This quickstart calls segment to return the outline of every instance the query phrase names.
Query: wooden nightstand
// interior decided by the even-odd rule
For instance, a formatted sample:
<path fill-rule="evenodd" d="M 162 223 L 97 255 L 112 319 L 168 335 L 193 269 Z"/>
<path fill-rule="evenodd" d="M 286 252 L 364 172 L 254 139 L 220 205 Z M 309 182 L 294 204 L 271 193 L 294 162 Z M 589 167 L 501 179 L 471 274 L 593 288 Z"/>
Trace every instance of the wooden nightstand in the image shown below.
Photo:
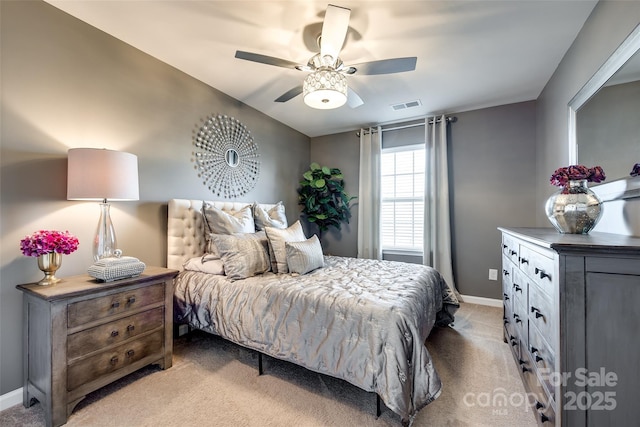
<path fill-rule="evenodd" d="M 34 398 L 43 406 L 47 425 L 55 427 L 64 424 L 76 405 L 89 393 L 150 364 L 158 364 L 163 370 L 172 366 L 173 280 L 178 271 L 159 267 L 147 267 L 140 276 L 106 283 L 99 282 L 88 275 L 82 275 L 65 278 L 56 285 L 46 287 L 35 284 L 18 285 L 17 289 L 23 291 L 24 333 L 24 376 L 23 403 L 25 407 L 30 407 Z"/>

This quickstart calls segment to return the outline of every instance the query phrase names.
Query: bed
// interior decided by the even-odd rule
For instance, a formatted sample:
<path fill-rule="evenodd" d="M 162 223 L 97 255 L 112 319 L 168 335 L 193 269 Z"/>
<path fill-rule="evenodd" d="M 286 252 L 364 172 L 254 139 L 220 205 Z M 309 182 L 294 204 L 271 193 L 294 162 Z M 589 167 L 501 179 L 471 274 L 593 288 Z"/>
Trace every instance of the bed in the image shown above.
<path fill-rule="evenodd" d="M 175 281 L 174 308 L 175 322 L 214 334 L 263 354 L 297 364 L 313 371 L 343 379 L 366 391 L 375 392 L 388 408 L 400 416 L 407 425 L 419 410 L 439 396 L 442 385 L 424 342 L 434 326 L 451 324 L 459 303 L 436 269 L 416 264 L 330 256 L 315 252 L 319 244 L 313 236 L 303 241 L 290 237 L 286 244 L 287 258 L 291 271 L 284 273 L 273 255 L 282 255 L 277 233 L 287 233 L 300 223 L 272 226 L 262 224 L 263 230 L 253 233 L 230 233 L 229 237 L 210 234 L 210 209 L 233 215 L 250 205 L 246 203 L 172 199 L 168 206 L 168 239 L 167 266 L 181 271 Z M 262 247 L 268 259 L 269 266 L 265 272 L 236 276 L 234 262 L 241 269 L 252 263 L 246 261 L 246 253 L 262 252 Z M 315 253 L 315 261 L 322 265 L 307 272 L 303 262 L 300 267 L 294 256 L 301 254 L 291 248 Z M 273 212 L 279 205 L 255 204 L 251 206 L 255 214 Z M 224 245 L 235 239 L 237 235 L 241 246 Z M 260 219 L 255 216 L 256 228 Z"/>

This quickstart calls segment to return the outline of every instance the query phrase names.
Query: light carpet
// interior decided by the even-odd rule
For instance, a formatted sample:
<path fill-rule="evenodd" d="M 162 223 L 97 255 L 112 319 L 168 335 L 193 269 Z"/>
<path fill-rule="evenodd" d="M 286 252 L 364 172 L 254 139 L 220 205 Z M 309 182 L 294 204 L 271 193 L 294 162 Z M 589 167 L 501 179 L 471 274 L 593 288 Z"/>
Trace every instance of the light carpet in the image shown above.
<path fill-rule="evenodd" d="M 264 375 L 257 376 L 257 353 L 200 331 L 175 339 L 173 367 L 164 371 L 151 365 L 91 394 L 77 405 L 66 426 L 120 426 L 124 427 L 195 426 L 298 426 L 303 427 L 346 426 L 399 427 L 401 418 L 383 406 L 381 416 L 376 420 L 376 397 L 344 381 L 318 374 L 292 364 L 264 356 Z M 502 309 L 463 303 L 453 327 L 434 329 L 426 343 L 444 385 L 440 396 L 416 415 L 412 426 L 536 426 L 535 420 L 530 408 L 524 403 L 526 395 L 508 345 L 502 340 Z M 29 408 L 17 405 L 0 412 L 0 426 L 44 426 L 44 415 L 39 403 Z M 506 400 L 507 405 L 498 405 Z"/>

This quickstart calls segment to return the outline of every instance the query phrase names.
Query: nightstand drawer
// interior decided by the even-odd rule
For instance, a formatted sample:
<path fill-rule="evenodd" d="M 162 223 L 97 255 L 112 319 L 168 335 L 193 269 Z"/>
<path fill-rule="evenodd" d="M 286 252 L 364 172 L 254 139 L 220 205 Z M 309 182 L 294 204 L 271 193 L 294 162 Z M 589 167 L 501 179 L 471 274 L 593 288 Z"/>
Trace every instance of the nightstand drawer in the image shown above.
<path fill-rule="evenodd" d="M 164 331 L 161 330 L 136 340 L 125 343 L 111 350 L 106 351 L 87 358 L 68 366 L 67 377 L 67 387 L 69 391 L 73 390 L 82 385 L 99 378 L 106 374 L 113 372 L 153 354 L 161 355 L 163 349 Z"/>
<path fill-rule="evenodd" d="M 111 346 L 152 330 L 163 326 L 164 316 L 164 307 L 159 307 L 148 311 L 110 323 L 72 334 L 67 337 L 67 351 L 68 359 L 73 359 L 109 346 Z"/>
<path fill-rule="evenodd" d="M 84 325 L 89 322 L 117 314 L 129 311 L 155 303 L 162 303 L 164 300 L 164 283 L 146 287 L 118 293 L 98 298 L 73 303 L 68 306 L 68 327 L 71 328 Z"/>

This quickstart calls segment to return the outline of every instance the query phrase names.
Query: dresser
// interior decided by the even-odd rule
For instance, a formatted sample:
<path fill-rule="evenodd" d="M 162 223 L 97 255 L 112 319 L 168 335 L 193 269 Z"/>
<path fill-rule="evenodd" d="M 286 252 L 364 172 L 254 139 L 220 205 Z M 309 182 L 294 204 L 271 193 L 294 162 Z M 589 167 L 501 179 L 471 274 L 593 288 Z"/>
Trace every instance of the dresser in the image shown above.
<path fill-rule="evenodd" d="M 64 424 L 76 405 L 89 393 L 150 364 L 158 364 L 163 370 L 172 366 L 173 280 L 178 271 L 157 267 L 147 267 L 140 276 L 106 283 L 98 281 L 87 275 L 69 277 L 52 286 L 42 286 L 35 284 L 18 285 L 17 289 L 23 292 L 24 370 L 23 404 L 28 408 L 36 398 L 44 408 L 46 424 L 54 427 Z"/>
<path fill-rule="evenodd" d="M 500 228 L 502 235 L 502 284 L 504 315 L 504 340 L 510 347 L 527 392 L 526 400 L 531 405 L 539 425 L 576 426 L 616 426 L 637 425 L 640 415 L 637 393 L 640 385 L 640 238 L 593 232 L 589 235 L 561 234 L 550 228 Z"/>

